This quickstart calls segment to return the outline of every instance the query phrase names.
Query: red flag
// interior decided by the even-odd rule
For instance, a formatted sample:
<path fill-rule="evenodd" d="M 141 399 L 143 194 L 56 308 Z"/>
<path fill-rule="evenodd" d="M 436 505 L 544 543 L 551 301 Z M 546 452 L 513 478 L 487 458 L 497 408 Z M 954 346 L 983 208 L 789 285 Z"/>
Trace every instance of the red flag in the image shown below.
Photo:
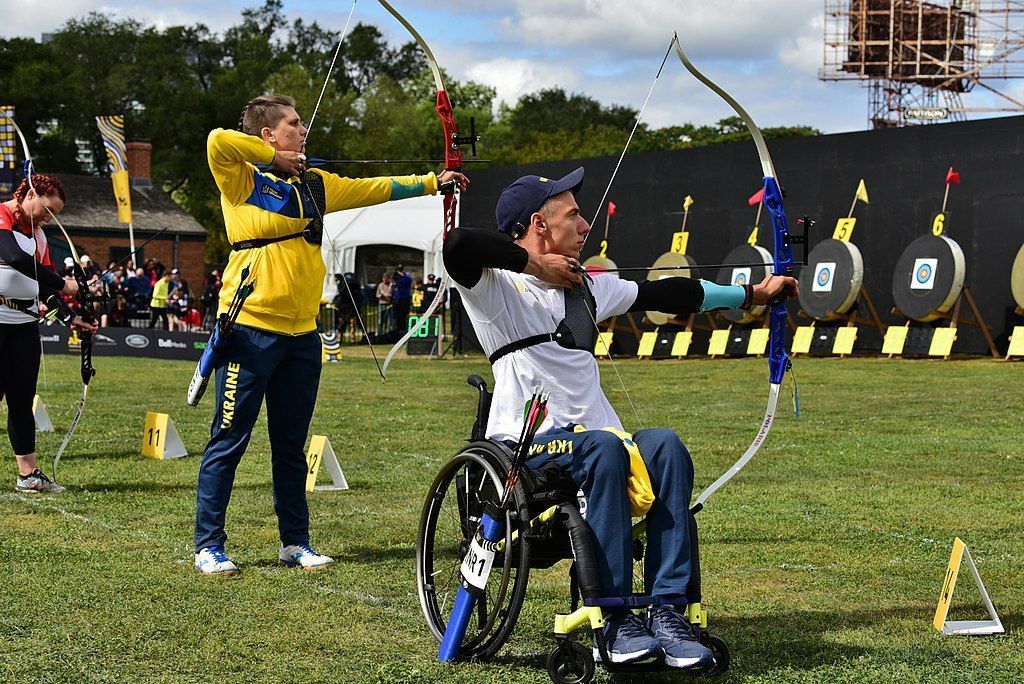
<path fill-rule="evenodd" d="M 748 205 L 753 206 L 758 204 L 763 201 L 764 197 L 764 189 L 762 188 L 748 199 Z"/>
<path fill-rule="evenodd" d="M 609 217 L 615 215 L 616 213 L 616 206 L 613 202 L 609 201 L 608 204 L 608 208 L 607 212 Z"/>
<path fill-rule="evenodd" d="M 946 183 L 948 185 L 952 183 L 960 184 L 961 181 L 959 172 L 955 171 L 952 165 L 947 172 Z"/>

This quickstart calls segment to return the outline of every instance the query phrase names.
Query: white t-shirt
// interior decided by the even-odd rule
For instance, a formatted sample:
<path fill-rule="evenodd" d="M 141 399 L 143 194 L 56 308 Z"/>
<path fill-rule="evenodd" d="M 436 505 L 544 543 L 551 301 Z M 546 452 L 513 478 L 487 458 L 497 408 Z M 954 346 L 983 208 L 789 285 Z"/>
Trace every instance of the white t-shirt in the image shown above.
<path fill-rule="evenodd" d="M 551 393 L 548 405 L 549 415 L 538 431 L 574 423 L 593 429 L 609 426 L 621 429 L 621 423 L 602 391 L 598 364 L 591 351 L 565 349 L 555 342 L 546 342 L 504 355 L 492 367 L 495 382 L 486 435 L 499 440 L 517 440 L 521 431 L 524 406 L 538 384 Z M 479 281 L 471 289 L 456 284 L 485 353 L 489 355 L 506 344 L 539 334 L 552 333 L 565 316 L 564 289 L 544 282 L 532 276 L 498 269 L 485 268 Z M 626 312 L 637 297 L 637 284 L 609 273 L 595 274 L 590 286 L 596 302 L 597 322 Z"/>

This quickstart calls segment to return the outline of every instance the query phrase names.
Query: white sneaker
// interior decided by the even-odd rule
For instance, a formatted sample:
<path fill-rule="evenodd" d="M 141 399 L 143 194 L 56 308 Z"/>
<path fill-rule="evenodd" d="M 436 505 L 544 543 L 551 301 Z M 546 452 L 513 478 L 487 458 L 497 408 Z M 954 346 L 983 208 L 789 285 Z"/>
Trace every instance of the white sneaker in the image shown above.
<path fill-rule="evenodd" d="M 334 559 L 328 556 L 319 554 L 312 549 L 309 544 L 296 545 L 282 546 L 279 551 L 279 560 L 289 567 L 300 567 L 308 570 L 324 568 L 334 563 Z"/>
<path fill-rule="evenodd" d="M 222 545 L 213 547 L 205 548 L 195 555 L 195 568 L 200 572 L 206 575 L 215 576 L 232 576 L 238 574 L 239 570 L 227 555 Z"/>

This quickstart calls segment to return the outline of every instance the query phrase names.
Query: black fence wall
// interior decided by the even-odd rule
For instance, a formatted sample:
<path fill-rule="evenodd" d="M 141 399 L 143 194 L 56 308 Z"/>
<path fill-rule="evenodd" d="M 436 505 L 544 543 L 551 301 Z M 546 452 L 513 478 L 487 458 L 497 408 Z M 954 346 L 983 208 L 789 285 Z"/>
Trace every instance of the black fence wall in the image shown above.
<path fill-rule="evenodd" d="M 798 216 L 808 213 L 818 221 L 810 246 L 831 236 L 837 219 L 846 216 L 859 179 L 865 178 L 871 202 L 857 207 L 858 222 L 853 238 L 865 258 L 864 283 L 886 323 L 903 322 L 889 312 L 893 306 L 891 283 L 897 259 L 910 241 L 931 230 L 931 218 L 941 207 L 947 168 L 953 166 L 961 173 L 962 185 L 951 187 L 946 235 L 957 241 L 966 255 L 967 281 L 1003 352 L 1011 326 L 1024 322 L 1012 313 L 1015 307 L 1010 288 L 1010 271 L 1014 257 L 1024 241 L 1024 116 L 830 135 L 768 142 L 785 193 L 791 231 Z M 683 197 L 694 196 L 687 227 L 691 234 L 688 253 L 700 263 L 720 263 L 730 250 L 747 240 L 756 212 L 746 201 L 761 185 L 761 168 L 752 142 L 687 150 L 627 155 L 608 197 L 618 208 L 610 226 L 608 255 L 620 266 L 648 266 L 670 246 L 671 234 L 679 229 Z M 522 174 L 558 177 L 583 164 L 588 175 L 578 200 L 587 220 L 592 219 L 617 158 L 596 158 L 472 171 L 472 188 L 462 199 L 461 224 L 470 227 L 495 227 L 494 205 L 501 190 Z M 955 351 L 985 353 L 987 349 L 979 332 L 962 325 Z M 598 252 L 605 221 L 603 208 L 584 251 L 584 258 Z M 771 250 L 771 228 L 766 216 L 762 218 L 761 245 Z M 865 337 L 868 346 L 880 348 L 878 337 Z M 717 268 L 700 274 L 714 279 Z M 644 274 L 628 274 L 634 279 L 644 279 Z M 792 315 L 800 308 L 792 302 Z"/>

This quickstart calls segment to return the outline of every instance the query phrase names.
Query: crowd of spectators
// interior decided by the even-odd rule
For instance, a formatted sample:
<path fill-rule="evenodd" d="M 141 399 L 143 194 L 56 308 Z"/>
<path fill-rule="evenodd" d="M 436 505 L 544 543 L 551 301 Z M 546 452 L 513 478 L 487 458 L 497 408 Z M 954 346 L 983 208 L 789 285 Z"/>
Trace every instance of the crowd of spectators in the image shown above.
<path fill-rule="evenodd" d="M 216 313 L 217 297 L 221 284 L 219 272 L 214 270 L 207 279 L 200 298 L 194 296 L 189 284 L 177 268 L 169 269 L 157 259 L 147 259 L 140 267 L 129 261 L 123 264 L 112 262 L 102 272 L 88 255 L 81 255 L 80 265 L 96 301 L 92 302 L 93 314 L 101 327 L 158 327 L 172 331 L 196 331 L 208 329 Z M 63 262 L 62 275 L 71 277 L 74 273 L 74 259 L 68 256 Z M 81 307 L 77 299 L 66 297 L 69 305 L 76 310 Z"/>
<path fill-rule="evenodd" d="M 428 274 L 425 283 L 401 264 L 392 271 L 384 270 L 378 284 L 362 285 L 354 273 L 335 274 L 337 292 L 334 298 L 334 327 L 343 338 L 347 331 L 352 341 L 357 341 L 356 336 L 362 336 L 357 319 L 357 311 L 375 339 L 389 339 L 405 332 L 410 312 L 423 313 L 437 295 L 440 283 L 434 274 Z"/>

